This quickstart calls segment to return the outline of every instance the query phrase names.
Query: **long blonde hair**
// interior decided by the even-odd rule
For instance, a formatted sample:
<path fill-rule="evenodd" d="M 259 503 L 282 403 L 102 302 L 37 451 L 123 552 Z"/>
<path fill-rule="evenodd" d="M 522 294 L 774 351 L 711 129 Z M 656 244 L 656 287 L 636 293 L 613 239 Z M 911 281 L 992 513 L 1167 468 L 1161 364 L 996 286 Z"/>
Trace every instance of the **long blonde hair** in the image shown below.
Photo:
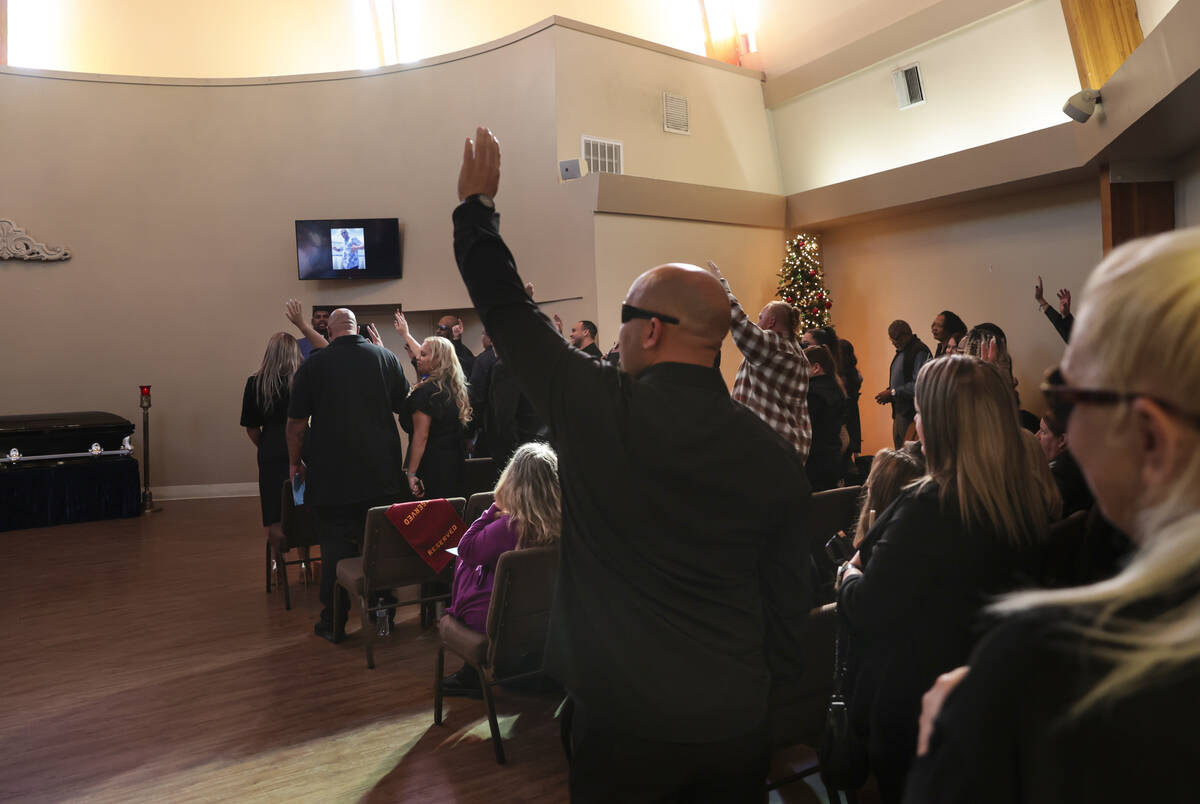
<path fill-rule="evenodd" d="M 284 391 L 290 390 L 292 380 L 303 358 L 296 340 L 292 335 L 279 331 L 270 338 L 259 369 L 255 375 L 255 393 L 259 409 L 265 413 L 279 401 Z"/>
<path fill-rule="evenodd" d="M 465 426 L 470 422 L 473 413 L 468 394 L 466 378 L 453 346 L 448 339 L 438 336 L 429 336 L 422 344 L 430 348 L 431 364 L 428 378 L 417 385 L 432 381 L 438 388 L 437 393 L 447 393 L 455 403 L 460 423 Z"/>
<path fill-rule="evenodd" d="M 919 372 L 916 387 L 916 401 L 921 418 L 927 474 L 919 483 L 936 485 L 943 504 L 956 504 L 961 521 L 969 530 L 990 525 L 1002 539 L 1015 546 L 1039 543 L 1047 532 L 1052 512 L 1038 485 L 1030 480 L 1028 454 L 1020 433 L 1016 404 L 1008 381 L 995 366 L 970 356 L 952 355 L 928 361 Z"/>
<path fill-rule="evenodd" d="M 560 540 L 562 523 L 561 508 L 561 493 L 558 472 L 558 456 L 549 445 L 538 442 L 529 442 L 518 447 L 500 477 L 495 490 L 495 504 L 507 514 L 518 535 L 517 549 L 552 544 Z"/>
<path fill-rule="evenodd" d="M 895 500 L 903 489 L 925 474 L 925 465 L 922 457 L 917 453 L 908 449 L 883 448 L 876 453 L 872 461 L 871 468 L 860 495 L 860 511 L 854 538 L 854 546 L 859 546 L 870 528 L 872 510 L 881 515 Z"/>
<path fill-rule="evenodd" d="M 1200 660 L 1200 595 L 1195 591 L 1200 571 L 1200 428 L 1184 428 L 1183 466 L 1160 502 L 1140 504 L 1131 533 L 1140 546 L 1131 563 L 1115 577 L 1092 585 L 1061 590 L 1029 592 L 1010 596 L 994 608 L 1005 613 L 1045 606 L 1070 606 L 1086 625 L 1080 626 L 1095 654 L 1112 661 L 1112 670 L 1075 705 L 1075 714 L 1133 691 L 1151 678 Z M 1200 229 L 1194 228 L 1130 242 L 1111 253 L 1095 270 L 1085 285 L 1065 363 L 1093 359 L 1100 369 L 1099 387 L 1125 392 L 1151 394 L 1195 415 L 1200 389 Z M 1172 601 L 1161 613 L 1147 620 L 1122 615 L 1129 606 L 1154 597 Z M 1114 430 L 1130 426 L 1130 408 L 1121 404 L 1114 418 Z"/>

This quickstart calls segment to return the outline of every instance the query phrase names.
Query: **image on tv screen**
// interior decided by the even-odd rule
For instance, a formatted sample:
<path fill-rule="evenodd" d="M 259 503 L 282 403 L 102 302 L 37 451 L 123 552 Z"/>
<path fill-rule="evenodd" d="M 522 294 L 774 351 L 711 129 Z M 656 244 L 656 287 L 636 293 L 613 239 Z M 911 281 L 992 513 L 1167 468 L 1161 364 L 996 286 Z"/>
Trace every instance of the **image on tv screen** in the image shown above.
<path fill-rule="evenodd" d="M 296 220 L 295 225 L 298 270 L 299 278 L 305 280 L 400 278 L 402 273 L 401 235 L 398 218 L 380 219 L 348 219 Z"/>

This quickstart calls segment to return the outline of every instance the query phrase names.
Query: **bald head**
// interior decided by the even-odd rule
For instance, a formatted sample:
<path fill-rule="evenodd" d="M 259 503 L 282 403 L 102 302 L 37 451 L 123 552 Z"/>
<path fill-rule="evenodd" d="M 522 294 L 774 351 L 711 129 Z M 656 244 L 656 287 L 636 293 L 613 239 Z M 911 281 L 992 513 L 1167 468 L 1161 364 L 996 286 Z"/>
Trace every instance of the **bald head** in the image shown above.
<path fill-rule="evenodd" d="M 771 330 L 787 337 L 794 337 L 798 319 L 798 314 L 795 308 L 783 301 L 775 300 L 766 304 L 760 313 L 758 324 L 763 330 Z"/>
<path fill-rule="evenodd" d="M 633 282 L 626 296 L 627 303 L 645 310 L 679 319 L 679 324 L 666 324 L 658 320 L 634 319 L 622 325 L 619 341 L 623 367 L 635 375 L 648 366 L 660 362 L 680 362 L 711 366 L 730 325 L 730 307 L 727 295 L 718 281 L 708 272 L 694 265 L 672 263 L 658 266 L 644 273 Z"/>
<path fill-rule="evenodd" d="M 344 335 L 357 334 L 358 329 L 355 314 L 350 310 L 346 308 L 338 308 L 331 313 L 329 318 L 328 327 L 330 338 L 336 338 Z"/>

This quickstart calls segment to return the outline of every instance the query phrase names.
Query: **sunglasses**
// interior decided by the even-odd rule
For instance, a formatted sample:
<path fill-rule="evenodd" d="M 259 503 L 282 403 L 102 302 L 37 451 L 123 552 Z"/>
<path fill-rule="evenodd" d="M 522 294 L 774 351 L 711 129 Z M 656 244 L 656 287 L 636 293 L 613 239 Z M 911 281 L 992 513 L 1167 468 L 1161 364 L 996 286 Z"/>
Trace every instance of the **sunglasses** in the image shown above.
<path fill-rule="evenodd" d="M 1200 415 L 1184 411 L 1174 404 L 1157 397 L 1142 393 L 1113 391 L 1114 390 L 1073 388 L 1067 384 L 1059 367 L 1048 371 L 1041 388 L 1045 400 L 1062 427 L 1066 427 L 1068 419 L 1077 404 L 1113 405 L 1132 401 L 1139 398 L 1150 399 L 1168 412 L 1200 427 Z"/>
<path fill-rule="evenodd" d="M 626 303 L 622 303 L 621 308 L 621 323 L 623 324 L 634 319 L 658 319 L 664 323 L 679 325 L 680 320 L 676 317 L 650 311 L 630 305 Z"/>

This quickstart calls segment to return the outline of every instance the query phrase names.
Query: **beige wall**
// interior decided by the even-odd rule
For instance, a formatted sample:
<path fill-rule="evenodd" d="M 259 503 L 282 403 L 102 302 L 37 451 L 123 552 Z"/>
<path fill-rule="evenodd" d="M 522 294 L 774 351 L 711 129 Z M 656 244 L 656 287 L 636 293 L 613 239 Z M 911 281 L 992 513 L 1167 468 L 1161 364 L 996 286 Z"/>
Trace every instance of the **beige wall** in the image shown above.
<path fill-rule="evenodd" d="M 1032 0 L 802 96 L 771 111 L 782 167 L 784 192 L 791 194 L 898 167 L 1062 123 L 1061 107 L 1065 99 L 1080 88 L 1060 3 L 1056 0 Z M 891 72 L 919 62 L 926 98 L 925 104 L 898 109 Z"/>
<path fill-rule="evenodd" d="M 1098 187 L 1090 182 L 976 202 L 938 211 L 901 216 L 831 230 L 823 236 L 825 274 L 834 302 L 833 314 L 839 333 L 854 343 L 864 381 L 861 403 L 865 452 L 890 445 L 890 408 L 878 406 L 872 397 L 888 384 L 888 369 L 894 352 L 886 336 L 887 324 L 901 318 L 933 349 L 929 326 L 935 315 L 945 308 L 954 311 L 971 326 L 988 320 L 1002 326 L 1008 337 L 1023 407 L 1039 413 L 1043 408 L 1037 391 L 1044 369 L 1060 360 L 1063 342 L 1032 300 L 1037 275 L 1044 277 L 1047 298 L 1053 301 L 1056 288 L 1069 286 L 1079 299 L 1083 281 L 1102 255 Z"/>
<path fill-rule="evenodd" d="M 1150 33 L 1176 4 L 1179 0 L 1135 0 L 1144 37 Z"/>
<path fill-rule="evenodd" d="M 73 260 L 55 263 L 0 262 L 0 285 L 8 332 L 28 334 L 21 348 L 5 350 L 1 412 L 18 413 L 88 409 L 109 410 L 137 421 L 136 384 L 154 385 L 152 470 L 155 486 L 177 486 L 254 481 L 253 450 L 237 424 L 242 384 L 257 366 L 269 334 L 286 327 L 281 305 L 290 295 L 311 303 L 396 304 L 415 311 L 470 306 L 452 259 L 450 217 L 463 138 L 479 121 L 491 124 L 504 144 L 505 175 L 499 199 L 506 237 L 542 298 L 578 297 L 594 273 L 589 188 L 556 183 L 553 37 L 546 32 L 494 52 L 431 68 L 337 81 L 232 87 L 153 86 L 0 75 L 0 107 L 26 111 L 6 116 L 0 131 L 0 216 L 14 219 L 40 241 L 71 247 Z M 293 222 L 295 218 L 399 217 L 404 228 L 404 279 L 378 282 L 298 282 Z M 477 329 L 466 340 L 477 350 Z M 384 335 L 398 349 L 394 331 Z"/>
<path fill-rule="evenodd" d="M 579 158 L 581 134 L 624 142 L 624 172 L 631 175 L 712 186 L 772 193 L 781 193 L 779 165 L 759 79 L 566 28 L 555 28 L 559 160 Z M 690 136 L 663 132 L 662 94 L 664 90 L 689 97 Z"/>
<path fill-rule="evenodd" d="M 600 312 L 597 319 L 602 347 L 606 350 L 612 345 L 619 327 L 619 307 L 631 282 L 644 271 L 666 262 L 683 262 L 703 266 L 710 259 L 719 265 L 745 309 L 755 314 L 773 297 L 777 284 L 775 274 L 781 265 L 785 251 L 785 238 L 782 230 L 632 216 L 597 214 L 595 218 L 597 295 Z M 741 358 L 731 341 L 726 339 L 722 355 L 722 372 L 730 388 Z"/>
<path fill-rule="evenodd" d="M 694 0 L 610 0 L 601 4 L 586 0 L 513 0 L 485 5 L 473 0 L 252 0 L 10 0 L 10 64 L 24 67 L 111 74 L 208 78 L 304 74 L 368 68 L 432 57 L 491 42 L 556 14 L 702 55 L 705 42 L 699 3 Z"/>

